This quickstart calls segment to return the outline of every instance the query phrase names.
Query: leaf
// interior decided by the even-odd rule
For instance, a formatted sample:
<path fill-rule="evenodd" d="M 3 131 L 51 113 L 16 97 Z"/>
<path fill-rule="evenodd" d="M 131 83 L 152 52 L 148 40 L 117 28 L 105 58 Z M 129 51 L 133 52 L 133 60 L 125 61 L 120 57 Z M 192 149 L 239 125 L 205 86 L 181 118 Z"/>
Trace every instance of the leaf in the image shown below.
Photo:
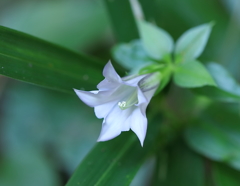
<path fill-rule="evenodd" d="M 138 24 L 141 38 L 145 49 L 149 55 L 151 57 L 154 59 L 159 60 L 163 59 L 166 55 L 170 55 L 173 49 L 173 40 L 169 34 L 167 32 L 160 28 L 152 24 L 148 23 L 144 21 L 139 21 Z"/>
<path fill-rule="evenodd" d="M 232 76 L 220 65 L 212 62 L 207 65 L 208 70 L 215 81 L 217 85 L 216 87 L 205 87 L 197 89 L 195 89 L 196 92 L 200 94 L 204 95 L 213 99 L 228 102 L 239 102 L 240 100 L 240 86 Z"/>
<path fill-rule="evenodd" d="M 115 35 L 119 43 L 120 42 L 130 42 L 130 41 L 135 39 L 139 39 L 139 35 L 136 23 L 129 0 L 118 0 L 114 1 L 104 0 L 106 7 L 108 11 L 109 15 Z"/>
<path fill-rule="evenodd" d="M 169 186 L 188 186 L 192 185 L 196 186 L 200 186 L 204 185 L 205 178 L 204 171 L 204 165 L 203 158 L 194 152 L 190 149 L 181 141 L 173 145 L 170 149 L 168 159 L 168 164 L 166 176 L 166 185 Z"/>
<path fill-rule="evenodd" d="M 157 118 L 149 125 L 148 131 L 143 148 L 141 147 L 137 138 L 133 133 L 129 132 L 125 132 L 116 138 L 112 140 L 105 142 L 98 143 L 86 157 L 75 171 L 73 175 L 68 182 L 66 186 L 75 186 L 79 185 L 90 186 L 94 185 L 99 186 L 103 185 L 104 186 L 108 185 L 121 186 L 128 186 L 131 182 L 134 176 L 137 172 L 146 159 L 150 155 L 160 146 L 154 146 L 160 143 L 157 139 L 159 135 L 159 126 Z M 157 123 L 154 125 L 152 124 Z"/>
<path fill-rule="evenodd" d="M 192 28 L 187 31 L 178 39 L 176 43 L 175 54 L 176 62 L 178 63 L 182 62 L 186 62 L 190 60 L 198 58 L 200 56 L 204 49 L 208 40 L 211 31 L 212 25 L 212 23 L 208 23 L 210 24 L 205 24 Z"/>
<path fill-rule="evenodd" d="M 218 186 L 239 186 L 240 180 L 240 172 L 233 169 L 225 165 L 218 163 L 213 163 L 212 171 L 214 183 Z"/>
<path fill-rule="evenodd" d="M 208 69 L 212 76 L 215 80 L 219 88 L 221 88 L 223 90 L 230 92 L 235 92 L 235 93 L 240 95 L 240 86 L 233 78 L 230 73 L 225 70 L 220 64 L 214 63 L 209 63 L 207 66 Z"/>
<path fill-rule="evenodd" d="M 145 66 L 153 63 L 153 62 L 148 56 L 142 45 L 141 41 L 139 40 L 135 40 L 127 44 L 120 44 L 115 46 L 112 51 L 114 57 L 116 61 L 120 63 L 121 65 L 130 70 L 134 70 L 139 69 Z"/>
<path fill-rule="evenodd" d="M 198 93 L 197 94 L 205 96 L 210 98 L 214 100 L 225 102 L 239 102 L 240 100 L 240 96 L 236 94 L 233 92 L 229 92 L 222 90 L 217 87 L 211 87 L 205 86 L 207 87 L 203 87 L 194 89 L 194 92 Z"/>
<path fill-rule="evenodd" d="M 138 171 L 134 178 L 129 186 L 145 186 L 149 185 L 150 180 L 151 181 L 153 174 L 153 170 L 156 163 L 156 159 L 152 156 L 150 157 L 146 160 Z"/>
<path fill-rule="evenodd" d="M 240 127 L 239 123 L 240 119 L 238 112 L 231 112 L 229 108 L 225 108 L 226 104 L 222 105 L 220 104 L 216 104 L 207 109 L 203 115 L 202 113 L 202 119 L 199 121 L 195 121 L 196 125 L 189 127 L 185 132 L 185 137 L 188 144 L 194 149 L 198 152 L 209 158 L 213 160 L 220 161 L 228 164 L 238 170 L 240 170 Z"/>
<path fill-rule="evenodd" d="M 207 85 L 211 85 L 215 86 L 215 83 L 211 76 L 205 68 L 199 61 L 193 60 L 191 61 L 189 61 L 186 63 L 179 64 L 175 66 L 174 78 L 174 82 L 181 87 L 190 88 L 199 87 Z"/>
<path fill-rule="evenodd" d="M 67 92 L 73 92 L 71 88 L 89 89 L 93 89 L 102 78 L 102 72 L 103 64 L 87 57 L 39 39 L 17 31 L 3 27 L 0 27 L 0 74 L 16 79 L 26 82 L 46 87 L 52 89 Z"/>

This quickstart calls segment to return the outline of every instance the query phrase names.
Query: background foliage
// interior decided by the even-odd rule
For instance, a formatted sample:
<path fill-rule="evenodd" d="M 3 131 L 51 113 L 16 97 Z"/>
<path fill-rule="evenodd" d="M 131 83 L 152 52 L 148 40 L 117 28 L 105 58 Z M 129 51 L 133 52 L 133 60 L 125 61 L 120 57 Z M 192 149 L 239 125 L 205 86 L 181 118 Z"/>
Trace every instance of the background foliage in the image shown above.
<path fill-rule="evenodd" d="M 92 90 L 102 78 L 102 68 L 109 59 L 113 60 L 114 65 L 119 73 L 123 76 L 135 63 L 147 63 L 151 60 L 143 51 L 137 40 L 140 36 L 129 1 L 125 0 L 106 1 L 84 0 L 63 0 L 59 1 L 47 0 L 42 1 L 36 0 L 1 0 L 0 5 L 0 52 L 0 73 L 4 75 L 0 77 L 0 118 L 0 185 L 10 186 L 42 185 L 47 186 L 72 185 L 118 185 L 145 186 L 149 185 L 184 186 L 226 186 L 240 185 L 240 112 L 239 102 L 240 90 L 239 86 L 240 78 L 239 48 L 240 44 L 240 17 L 239 13 L 240 3 L 236 0 L 198 0 L 194 1 L 188 0 L 177 1 L 157 0 L 153 1 L 139 0 L 146 20 L 154 23 L 168 32 L 173 38 L 175 42 L 187 29 L 206 23 L 215 22 L 210 38 L 199 60 L 204 63 L 212 62 L 207 67 L 212 76 L 219 84 L 220 93 L 212 87 L 190 90 L 181 88 L 170 82 L 159 95 L 153 98 L 148 110 L 149 127 L 144 148 L 140 146 L 136 136 L 131 132 L 124 133 L 115 139 L 107 142 L 96 143 L 101 126 L 101 121 L 95 118 L 93 110 L 84 105 L 73 93 L 72 88 Z M 122 53 L 113 59 L 112 55 L 120 43 L 124 43 Z M 120 58 L 127 56 L 125 52 L 132 54 L 131 58 Z M 114 60 L 123 59 L 120 66 Z M 208 97 L 198 96 L 200 92 Z M 218 74 L 222 74 L 222 78 L 218 79 Z"/>

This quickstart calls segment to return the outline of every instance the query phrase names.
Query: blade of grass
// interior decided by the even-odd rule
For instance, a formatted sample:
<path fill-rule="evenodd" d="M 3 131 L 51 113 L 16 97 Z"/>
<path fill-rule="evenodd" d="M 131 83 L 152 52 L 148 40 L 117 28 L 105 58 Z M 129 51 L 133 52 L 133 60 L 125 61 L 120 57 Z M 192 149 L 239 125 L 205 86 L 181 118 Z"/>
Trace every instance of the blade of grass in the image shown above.
<path fill-rule="evenodd" d="M 19 80 L 64 92 L 72 92 L 72 88 L 85 89 L 91 89 L 95 88 L 98 82 L 103 79 L 101 70 L 105 64 L 96 60 L 50 43 L 29 35 L 4 27 L 0 26 L 0 74 Z"/>
<path fill-rule="evenodd" d="M 124 132 L 118 137 L 112 140 L 105 142 L 98 143 L 86 157 L 75 171 L 73 175 L 68 182 L 66 186 L 75 186 L 79 185 L 86 186 L 104 186 L 108 185 L 121 186 L 128 186 L 131 182 L 138 170 L 147 158 L 156 151 L 158 147 L 159 136 L 160 128 L 159 119 L 155 118 L 150 123 L 146 139 L 143 148 L 141 146 L 136 136 L 131 132 Z"/>
<path fill-rule="evenodd" d="M 102 142 L 97 144 L 81 163 L 72 176 L 66 185 L 67 186 L 76 186 L 80 185 L 85 186 L 104 186 L 108 185 L 121 186 L 128 186 L 131 182 L 139 169 L 146 159 L 158 152 L 175 140 L 176 138 L 182 130 L 180 126 L 173 127 L 168 121 L 164 121 L 157 111 L 151 110 L 148 115 L 149 121 L 148 129 L 146 139 L 142 148 L 135 134 L 128 132 L 123 132 L 121 135 L 114 139 L 106 142 Z"/>

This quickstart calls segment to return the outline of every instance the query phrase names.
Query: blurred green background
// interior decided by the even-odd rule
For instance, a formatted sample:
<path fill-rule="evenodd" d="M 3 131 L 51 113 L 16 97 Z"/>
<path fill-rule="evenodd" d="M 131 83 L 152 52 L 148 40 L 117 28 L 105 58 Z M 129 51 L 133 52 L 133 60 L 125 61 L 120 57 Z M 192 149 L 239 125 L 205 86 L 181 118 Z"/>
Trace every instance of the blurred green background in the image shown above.
<path fill-rule="evenodd" d="M 96 143 L 101 127 L 101 121 L 94 116 L 93 109 L 86 106 L 73 94 L 65 94 L 23 83 L 1 76 L 0 81 L 0 170 L 0 186 L 24 186 L 28 185 L 43 186 L 59 186 L 64 185 L 79 163 Z M 110 51 L 111 47 L 117 42 L 103 1 L 91 0 L 0 0 L 0 25 L 18 30 L 57 44 L 78 52 L 88 54 L 107 62 L 111 58 Z M 202 62 L 216 61 L 224 65 L 239 82 L 240 80 L 240 51 L 240 11 L 240 2 L 236 0 L 180 0 L 150 0 L 140 0 L 146 20 L 155 23 L 170 33 L 175 40 L 186 30 L 203 23 L 214 21 L 215 25 L 204 53 L 201 57 Z M 151 173 L 154 160 L 150 158 L 139 172 L 131 186 L 148 185 L 147 175 Z M 178 153 L 179 148 L 187 148 L 194 156 L 198 156 L 184 145 L 182 141 L 180 147 L 173 148 L 172 153 Z"/>

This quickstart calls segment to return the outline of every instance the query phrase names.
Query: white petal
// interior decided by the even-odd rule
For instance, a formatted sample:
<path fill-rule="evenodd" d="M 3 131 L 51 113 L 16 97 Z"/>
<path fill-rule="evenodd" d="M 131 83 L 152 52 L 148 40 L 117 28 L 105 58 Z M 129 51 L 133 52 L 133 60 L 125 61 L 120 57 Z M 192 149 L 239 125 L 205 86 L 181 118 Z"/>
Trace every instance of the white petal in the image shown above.
<path fill-rule="evenodd" d="M 115 100 L 110 102 L 94 107 L 95 114 L 97 117 L 98 118 L 102 118 L 106 117 L 113 108 L 113 107 L 117 105 L 118 102 Z"/>
<path fill-rule="evenodd" d="M 137 87 L 137 92 L 138 96 L 137 94 L 138 98 L 138 102 L 137 106 L 138 106 L 143 103 L 148 103 L 148 100 L 145 95 L 139 87 Z"/>
<path fill-rule="evenodd" d="M 110 92 L 106 92 L 92 91 L 85 91 L 74 89 L 75 92 L 80 99 L 86 104 L 91 107 L 94 107 L 105 103 L 109 101 L 109 96 L 107 96 L 111 93 Z"/>
<path fill-rule="evenodd" d="M 148 102 L 150 102 L 150 101 L 158 87 L 157 85 L 156 87 L 155 87 L 152 89 L 145 92 L 143 92 L 143 93 L 147 99 Z"/>
<path fill-rule="evenodd" d="M 134 76 L 136 77 L 132 76 L 131 78 L 131 76 L 123 78 L 124 82 L 124 84 L 132 86 L 137 86 L 139 82 L 140 81 L 145 77 L 148 75 L 141 75 L 139 76 Z"/>
<path fill-rule="evenodd" d="M 145 92 L 155 88 L 159 86 L 161 78 L 162 75 L 160 73 L 156 72 L 154 73 L 149 74 L 143 78 L 139 81 L 138 85 L 144 93 Z"/>
<path fill-rule="evenodd" d="M 120 82 L 122 81 L 120 77 L 115 70 L 110 61 L 105 65 L 103 72 L 104 77 L 110 81 L 111 82 Z"/>
<path fill-rule="evenodd" d="M 104 120 L 102 127 L 101 133 L 98 139 L 98 141 L 106 141 L 111 139 L 117 136 L 122 132 L 120 131 L 128 131 L 130 128 L 130 123 L 128 120 L 132 117 L 129 117 L 134 109 L 130 108 L 125 110 L 121 110 L 118 106 L 115 106 L 107 116 Z"/>
<path fill-rule="evenodd" d="M 114 82 L 110 81 L 106 78 L 98 84 L 97 87 L 100 91 L 105 91 L 113 89 L 115 89 L 122 84 L 118 82 Z"/>
<path fill-rule="evenodd" d="M 142 92 L 140 88 L 138 86 L 138 102 L 137 107 L 138 105 L 140 109 L 143 116 L 147 115 L 146 114 L 146 109 L 150 101 L 158 87 L 158 86 L 155 87 L 145 92 Z"/>
<path fill-rule="evenodd" d="M 124 84 L 121 84 L 121 85 L 116 88 L 117 89 L 109 90 L 113 93 L 109 94 L 108 95 L 108 99 L 112 101 L 114 101 L 114 100 L 118 102 L 121 101 L 125 101 L 125 99 L 129 97 L 129 95 L 133 94 L 136 90 L 136 87 L 129 86 Z"/>
<path fill-rule="evenodd" d="M 132 123 L 131 121 L 131 128 L 132 130 L 138 137 L 142 146 L 143 146 L 144 140 L 146 135 L 147 127 L 147 120 L 146 116 L 142 115 L 142 114 L 139 108 L 135 109 L 132 113 L 131 118 Z"/>
<path fill-rule="evenodd" d="M 107 141 L 112 139 L 121 134 L 121 130 L 120 130 L 119 126 L 108 125 L 104 123 L 103 123 L 101 132 L 99 137 L 97 141 L 99 142 L 100 141 Z"/>
<path fill-rule="evenodd" d="M 117 88 L 122 82 L 122 79 L 121 78 L 116 72 L 110 61 L 105 65 L 103 72 L 103 76 L 104 74 L 105 79 L 98 84 L 97 87 L 100 90 L 109 90 Z"/>
<path fill-rule="evenodd" d="M 123 114 L 125 114 L 125 120 L 123 121 L 121 130 L 124 131 L 129 131 L 131 127 L 131 121 L 132 123 L 131 119 L 131 115 L 134 109 L 138 108 L 134 106 L 130 108 L 129 108 L 123 111 L 127 112 Z"/>

